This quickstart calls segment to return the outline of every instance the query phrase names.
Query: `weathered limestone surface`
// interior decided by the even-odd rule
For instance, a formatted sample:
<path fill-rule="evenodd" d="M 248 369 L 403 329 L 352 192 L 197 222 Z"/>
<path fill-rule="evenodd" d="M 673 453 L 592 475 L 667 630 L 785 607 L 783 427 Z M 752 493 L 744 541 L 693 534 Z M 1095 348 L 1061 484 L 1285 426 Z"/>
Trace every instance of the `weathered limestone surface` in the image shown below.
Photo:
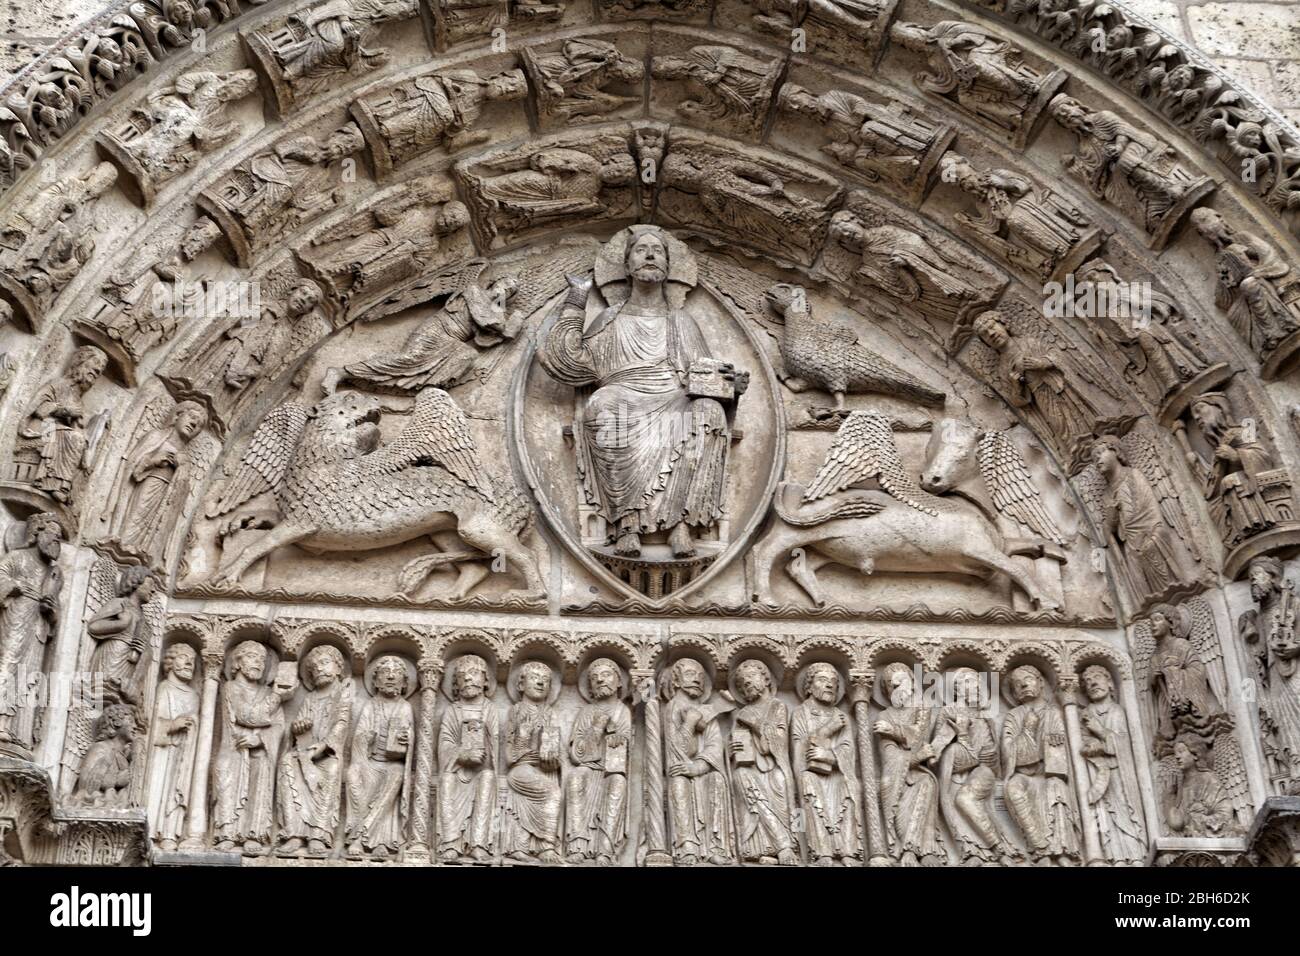
<path fill-rule="evenodd" d="M 13 6 L 11 43 L 53 51 L 9 86 L 0 131 L 0 845 L 15 862 L 41 864 L 712 866 L 1294 864 L 1300 772 L 1300 643 L 1295 634 L 1300 528 L 1293 476 L 1300 456 L 1300 140 L 1261 102 L 1286 111 L 1300 75 L 1292 5 L 1161 2 L 1134 9 L 1219 64 L 1241 89 L 1115 9 L 1023 2 L 616 3 L 136 0 L 69 38 L 60 19 Z"/>

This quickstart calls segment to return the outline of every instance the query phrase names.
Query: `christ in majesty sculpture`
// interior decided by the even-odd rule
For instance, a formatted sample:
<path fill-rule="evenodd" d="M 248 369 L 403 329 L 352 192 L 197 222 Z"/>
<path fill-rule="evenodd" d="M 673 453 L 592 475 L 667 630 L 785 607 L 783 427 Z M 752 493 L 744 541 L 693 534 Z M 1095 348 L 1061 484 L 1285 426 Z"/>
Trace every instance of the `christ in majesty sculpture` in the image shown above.
<path fill-rule="evenodd" d="M 570 277 L 570 292 L 540 352 L 541 365 L 558 381 L 576 387 L 594 387 L 574 427 L 579 469 L 588 493 L 606 524 L 607 539 L 618 556 L 639 557 L 644 536 L 666 530 L 674 558 L 695 554 L 697 534 L 716 526 L 723 513 L 724 476 L 731 428 L 726 409 L 744 390 L 748 376 L 711 356 L 698 323 L 669 287 L 686 271 L 669 256 L 690 256 L 689 250 L 652 225 L 628 229 L 621 265 L 629 285 L 627 300 L 610 304 L 584 330 L 585 308 L 591 282 Z"/>

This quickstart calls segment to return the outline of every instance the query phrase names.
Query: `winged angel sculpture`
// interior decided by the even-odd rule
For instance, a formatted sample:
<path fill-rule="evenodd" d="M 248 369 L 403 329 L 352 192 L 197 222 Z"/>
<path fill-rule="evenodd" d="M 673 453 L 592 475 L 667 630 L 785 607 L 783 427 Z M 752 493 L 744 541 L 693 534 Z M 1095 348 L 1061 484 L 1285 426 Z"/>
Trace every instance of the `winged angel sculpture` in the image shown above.
<path fill-rule="evenodd" d="M 532 510 L 512 482 L 495 477 L 484 467 L 464 413 L 442 388 L 426 388 L 418 393 L 408 421 L 393 441 L 382 442 L 379 423 L 386 408 L 377 398 L 352 392 L 336 392 L 310 408 L 291 400 L 273 410 L 258 427 L 235 472 L 208 513 L 212 519 L 232 515 L 218 527 L 223 540 L 241 529 L 265 529 L 265 533 L 223 560 L 216 573 L 216 583 L 233 586 L 250 566 L 280 547 L 292 544 L 316 552 L 363 551 L 393 546 L 427 536 L 445 550 L 409 561 L 398 578 L 399 591 L 409 593 L 438 567 L 455 566 L 458 573 L 451 598 L 462 599 L 488 574 L 486 559 L 502 559 L 525 578 L 528 600 L 544 594 L 536 556 L 519 540 L 531 526 Z M 277 506 L 271 513 L 244 507 L 269 491 Z"/>
<path fill-rule="evenodd" d="M 758 603 L 770 603 L 770 574 L 777 555 L 795 554 L 785 570 L 819 607 L 826 603 L 815 572 L 834 563 L 870 576 L 875 570 L 910 573 L 955 573 L 983 577 L 999 571 L 1025 592 L 1038 608 L 1051 609 L 1057 607 L 1030 574 L 1007 555 L 1004 534 L 973 504 L 954 498 L 942 498 L 924 492 L 904 466 L 888 417 L 857 410 L 846 418 L 817 474 L 805 489 L 790 481 L 778 486 L 773 502 L 777 520 L 772 530 L 756 545 L 747 559 L 751 594 Z M 999 511 L 1011 507 L 1011 516 L 1039 516 L 1040 532 L 1047 539 L 1059 536 L 1036 491 L 1030 483 L 1022 481 L 1016 501 L 994 500 Z M 1017 475 L 1028 475 L 1022 458 L 1011 470 Z"/>
<path fill-rule="evenodd" d="M 1169 827 L 1180 835 L 1192 837 L 1226 836 L 1244 829 L 1253 817 L 1243 759 L 1231 716 L 1221 703 L 1227 699 L 1228 683 L 1221 646 L 1210 607 L 1198 598 L 1178 606 L 1158 604 L 1134 627 L 1134 669 L 1137 686 L 1150 689 L 1148 723 L 1152 728 L 1161 801 Z"/>

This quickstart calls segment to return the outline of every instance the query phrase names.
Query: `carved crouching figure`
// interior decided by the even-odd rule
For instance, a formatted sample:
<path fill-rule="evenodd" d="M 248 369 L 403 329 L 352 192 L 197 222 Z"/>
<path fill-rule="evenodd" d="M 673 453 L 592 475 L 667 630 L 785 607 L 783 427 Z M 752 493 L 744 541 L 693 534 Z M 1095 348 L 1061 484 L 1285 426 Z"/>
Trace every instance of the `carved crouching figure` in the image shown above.
<path fill-rule="evenodd" d="M 902 464 L 888 419 L 860 410 L 849 415 L 841 427 L 821 469 L 806 489 L 791 481 L 778 486 L 772 503 L 777 516 L 772 529 L 746 556 L 747 577 L 752 600 L 771 605 L 770 576 L 776 557 L 805 549 L 787 565 L 786 571 L 820 608 L 826 601 L 815 571 L 834 563 L 867 575 L 880 571 L 907 573 L 959 573 L 984 578 L 999 571 L 1025 592 L 1038 608 L 1054 609 L 1058 604 L 1041 590 L 1037 582 L 1005 554 L 1003 535 L 973 505 L 934 497 L 922 492 Z M 872 481 L 878 490 L 862 487 Z"/>

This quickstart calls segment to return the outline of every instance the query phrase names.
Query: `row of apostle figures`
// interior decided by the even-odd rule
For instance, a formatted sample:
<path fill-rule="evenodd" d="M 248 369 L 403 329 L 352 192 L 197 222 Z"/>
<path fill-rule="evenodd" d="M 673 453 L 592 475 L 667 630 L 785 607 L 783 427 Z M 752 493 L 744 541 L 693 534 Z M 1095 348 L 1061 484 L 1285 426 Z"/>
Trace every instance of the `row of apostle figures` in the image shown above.
<path fill-rule="evenodd" d="M 734 667 L 731 691 L 714 692 L 708 670 L 695 658 L 681 657 L 664 672 L 659 689 L 639 688 L 654 703 L 653 736 L 638 753 L 657 765 L 632 796 L 635 727 L 626 672 L 613 658 L 597 657 L 578 676 L 582 703 L 572 710 L 557 706 L 559 683 L 549 663 L 529 659 L 513 669 L 510 706 L 497 704 L 494 670 L 483 656 L 467 652 L 451 661 L 443 686 L 449 701 L 430 731 L 436 795 L 431 853 L 442 863 L 617 863 L 627 850 L 630 806 L 657 785 L 664 826 L 651 827 L 675 865 L 753 863 L 863 864 L 871 822 L 881 831 L 870 857 L 914 865 L 1078 862 L 1082 858 L 1080 800 L 1110 862 L 1140 862 L 1147 848 L 1125 721 L 1108 670 L 1095 664 L 1084 671 L 1078 752 L 1090 778 L 1076 795 L 1064 716 L 1037 667 L 1022 664 L 1007 675 L 1012 707 L 999 717 L 988 696 L 988 676 L 962 666 L 948 672 L 949 697 L 942 706 L 923 705 L 912 666 L 891 662 L 880 671 L 881 705 L 867 727 L 841 707 L 845 681 L 831 663 L 811 663 L 797 677 L 799 703 L 791 709 L 779 696 L 771 669 L 757 658 Z M 412 703 L 415 665 L 395 654 L 381 655 L 366 668 L 365 695 L 357 695 L 342 651 L 325 643 L 275 669 L 267 646 L 249 639 L 230 652 L 219 708 L 219 736 L 211 764 L 211 831 L 215 849 L 252 855 L 331 857 L 339 844 L 350 858 L 390 859 L 411 843 L 415 767 L 423 748 Z M 192 683 L 198 658 L 191 646 L 177 642 L 164 653 L 149 777 L 151 829 L 159 850 L 174 850 L 184 838 L 196 760 L 199 699 Z"/>

